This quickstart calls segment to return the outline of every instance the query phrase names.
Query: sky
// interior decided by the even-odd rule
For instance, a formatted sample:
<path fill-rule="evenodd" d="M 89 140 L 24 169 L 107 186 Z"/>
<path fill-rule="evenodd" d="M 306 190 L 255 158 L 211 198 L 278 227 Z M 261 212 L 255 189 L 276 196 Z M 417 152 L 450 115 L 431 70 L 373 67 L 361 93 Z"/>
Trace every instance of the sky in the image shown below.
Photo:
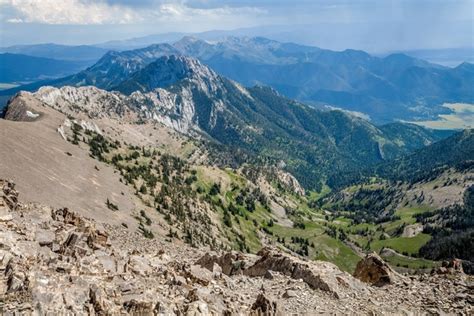
<path fill-rule="evenodd" d="M 0 46 L 53 42 L 63 44 L 91 44 L 169 32 L 179 32 L 190 33 L 217 30 L 247 29 L 249 35 L 262 35 L 279 40 L 295 42 L 333 49 L 355 48 L 375 52 L 399 50 L 472 47 L 474 42 L 474 0 L 252 0 L 93 0 L 0 0 Z"/>

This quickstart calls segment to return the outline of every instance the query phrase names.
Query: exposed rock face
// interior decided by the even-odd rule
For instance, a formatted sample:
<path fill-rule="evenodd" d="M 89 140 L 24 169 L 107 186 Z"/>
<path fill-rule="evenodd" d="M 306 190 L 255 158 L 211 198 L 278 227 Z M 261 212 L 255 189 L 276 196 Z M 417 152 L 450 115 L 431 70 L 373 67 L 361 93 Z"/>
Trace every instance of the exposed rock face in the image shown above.
<path fill-rule="evenodd" d="M 23 92 L 19 92 L 17 96 L 9 102 L 7 106 L 4 110 L 3 118 L 8 120 L 15 121 L 25 121 L 29 122 L 37 120 L 41 117 L 42 113 L 32 109 L 29 105 L 28 107 L 29 100 L 28 99 L 29 93 Z"/>
<path fill-rule="evenodd" d="M 24 92 L 13 98 L 4 118 L 11 120 L 32 121 L 37 119 L 36 113 L 24 105 L 30 103 L 45 104 L 54 109 L 66 114 L 74 116 L 82 112 L 92 119 L 113 118 L 118 120 L 133 121 L 149 121 L 162 123 L 166 126 L 186 135 L 195 134 L 203 129 L 211 129 L 216 126 L 218 114 L 224 110 L 223 100 L 215 98 L 214 94 L 219 90 L 219 94 L 224 94 L 229 85 L 236 89 L 246 90 L 235 83 L 219 77 L 208 68 L 191 59 L 183 58 L 188 61 L 182 64 L 192 64 L 190 71 L 191 75 L 182 81 L 178 88 L 168 89 L 159 88 L 146 92 L 135 91 L 128 96 L 120 93 L 102 90 L 92 86 L 80 87 L 73 87 L 67 86 L 60 88 L 47 86 L 41 87 L 36 93 Z M 203 105 L 196 102 L 196 94 L 207 99 L 208 103 Z M 206 118 L 201 114 L 207 111 Z"/>
<path fill-rule="evenodd" d="M 437 268 L 433 270 L 433 273 L 442 274 L 449 274 L 464 273 L 463 267 L 462 264 L 462 260 L 456 259 L 454 259 L 450 261 L 444 261 L 442 262 L 442 266 Z"/>
<path fill-rule="evenodd" d="M 218 79 L 217 74 L 209 68 L 204 66 L 196 59 L 189 58 L 184 56 L 173 55 L 165 56 L 159 58 L 131 76 L 131 77 L 112 89 L 119 91 L 128 95 L 136 91 L 145 92 L 151 91 L 157 88 L 163 88 L 168 87 L 177 82 L 184 79 L 193 80 L 201 85 L 205 85 L 212 91 L 213 82 Z"/>
<path fill-rule="evenodd" d="M 31 95 L 51 107 L 64 113 L 71 114 L 76 114 L 80 112 L 84 112 L 91 118 L 114 117 L 122 117 L 126 115 L 128 110 L 126 102 L 126 98 L 121 94 L 114 92 L 108 92 L 97 88 L 93 86 L 81 87 L 74 87 L 66 86 L 61 88 L 57 88 L 48 86 L 44 86 Z"/>
<path fill-rule="evenodd" d="M 295 279 L 301 279 L 312 288 L 326 291 L 339 298 L 345 295 L 346 290 L 357 291 L 363 288 L 362 284 L 352 278 L 348 274 L 341 271 L 334 265 L 328 262 L 316 261 L 311 264 L 285 254 L 270 248 L 264 248 L 258 253 L 261 257 L 256 263 L 244 271 L 244 274 L 250 276 L 265 276 L 270 271 L 276 271 Z"/>
<path fill-rule="evenodd" d="M 405 227 L 401 236 L 402 237 L 406 237 L 411 238 L 416 236 L 420 233 L 423 232 L 423 225 L 419 224 L 421 223 L 415 223 L 417 224 L 408 225 Z"/>
<path fill-rule="evenodd" d="M 215 265 L 217 264 L 221 268 L 223 273 L 229 276 L 238 274 L 242 274 L 246 267 L 247 262 L 245 259 L 245 257 L 238 253 L 229 252 L 221 256 L 213 255 L 207 253 L 195 263 L 211 271 L 215 271 Z"/>
<path fill-rule="evenodd" d="M 239 91 L 247 98 L 248 93 L 244 88 L 233 82 L 219 76 L 209 68 L 201 64 L 198 60 L 188 57 L 171 55 L 160 58 L 143 69 L 132 78 L 116 87 L 120 91 L 127 93 L 127 95 L 114 91 L 106 91 L 93 86 L 84 86 L 80 87 L 64 86 L 60 88 L 48 86 L 42 86 L 36 93 L 22 92 L 11 100 L 13 105 L 7 112 L 5 118 L 11 120 L 35 120 L 38 113 L 34 113 L 25 105 L 32 102 L 41 105 L 46 105 L 63 113 L 74 116 L 80 113 L 86 114 L 90 119 L 112 118 L 120 120 L 143 121 L 157 121 L 181 133 L 196 135 L 203 130 L 209 130 L 216 126 L 218 117 L 225 107 L 223 100 L 215 95 L 226 95 L 228 90 Z M 179 86 L 172 85 L 179 81 Z"/>
<path fill-rule="evenodd" d="M 398 276 L 396 272 L 386 263 L 384 262 L 382 258 L 375 253 L 371 253 L 366 256 L 363 260 L 359 261 L 354 272 L 354 276 L 364 282 L 377 286 L 383 286 L 388 284 L 392 284 Z"/>
<path fill-rule="evenodd" d="M 15 185 L 13 182 L 9 181 L 1 180 L 0 178 L 0 208 L 4 208 L 4 209 L 8 208 L 8 210 L 13 211 L 15 211 L 18 207 L 18 193 L 15 189 Z"/>
<path fill-rule="evenodd" d="M 282 183 L 286 186 L 293 192 L 301 196 L 305 196 L 305 191 L 296 178 L 291 174 L 282 170 L 277 170 L 276 172 L 279 180 Z"/>
<path fill-rule="evenodd" d="M 257 299 L 251 308 L 252 312 L 251 311 L 250 315 L 261 316 L 272 316 L 277 314 L 277 305 L 275 302 L 271 301 L 264 296 L 264 294 L 260 293 L 257 297 Z"/>

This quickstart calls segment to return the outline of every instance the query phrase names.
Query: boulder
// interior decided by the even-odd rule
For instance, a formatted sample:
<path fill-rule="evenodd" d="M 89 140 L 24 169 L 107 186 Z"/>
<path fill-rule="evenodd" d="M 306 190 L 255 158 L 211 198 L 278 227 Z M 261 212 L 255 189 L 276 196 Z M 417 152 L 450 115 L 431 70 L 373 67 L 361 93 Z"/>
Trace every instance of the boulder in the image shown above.
<path fill-rule="evenodd" d="M 437 268 L 432 271 L 432 273 L 441 274 L 454 274 L 459 273 L 463 274 L 464 272 L 462 265 L 462 260 L 458 259 L 453 259 L 449 261 L 444 261 L 442 262 L 442 266 Z"/>
<path fill-rule="evenodd" d="M 195 264 L 207 269 L 213 272 L 215 271 L 214 264 L 218 264 L 221 268 L 223 273 L 229 276 L 239 274 L 245 269 L 246 263 L 246 259 L 243 255 L 238 253 L 228 252 L 221 256 L 206 254 L 198 260 Z"/>
<path fill-rule="evenodd" d="M 447 262 L 443 262 L 443 265 L 446 265 L 447 268 L 450 269 L 454 272 L 461 272 L 462 274 L 463 270 L 462 265 L 462 261 L 459 259 L 453 259 Z"/>
<path fill-rule="evenodd" d="M 27 291 L 28 283 L 28 279 L 25 271 L 23 271 L 22 267 L 17 264 L 14 260 L 9 260 L 9 261 L 5 269 L 5 276 L 7 281 L 6 284 L 7 285 L 6 290 L 7 293 L 23 291 Z"/>
<path fill-rule="evenodd" d="M 275 273 L 273 271 L 269 270 L 265 273 L 264 278 L 270 280 L 271 280 L 275 278 Z"/>
<path fill-rule="evenodd" d="M 198 265 L 190 265 L 192 266 L 185 268 L 185 273 L 186 277 L 190 279 L 193 283 L 197 283 L 206 286 L 213 280 L 213 273 L 206 269 Z"/>
<path fill-rule="evenodd" d="M 96 314 L 103 314 L 108 310 L 110 309 L 110 305 L 108 303 L 105 292 L 95 284 L 93 284 L 90 289 L 89 295 L 91 304 L 93 305 L 93 308 Z"/>
<path fill-rule="evenodd" d="M 205 302 L 201 301 L 194 301 L 187 306 L 186 314 L 184 315 L 191 316 L 196 316 L 200 315 L 204 316 L 211 315 L 208 306 Z"/>
<path fill-rule="evenodd" d="M 286 290 L 285 293 L 283 293 L 282 297 L 285 298 L 289 298 L 296 297 L 297 295 L 297 293 L 295 291 L 291 290 Z"/>
<path fill-rule="evenodd" d="M 61 208 L 63 209 L 52 210 L 52 214 L 51 215 L 52 219 L 57 221 L 62 222 L 65 224 L 69 224 L 78 227 L 83 227 L 85 222 L 84 221 L 84 220 L 73 212 L 69 211 L 69 209 L 67 208 Z"/>
<path fill-rule="evenodd" d="M 251 310 L 250 315 L 255 316 L 268 316 L 277 315 L 277 306 L 276 302 L 270 300 L 262 293 L 260 293 L 257 297 L 256 301 L 255 301 L 251 307 Z"/>
<path fill-rule="evenodd" d="M 174 276 L 173 281 L 173 283 L 179 286 L 183 286 L 187 284 L 187 283 L 186 279 L 182 276 L 176 275 L 178 276 Z"/>
<path fill-rule="evenodd" d="M 126 312 L 131 315 L 154 315 L 154 304 L 151 302 L 144 301 L 140 301 L 133 299 L 123 303 L 123 307 Z"/>
<path fill-rule="evenodd" d="M 55 235 L 54 231 L 49 230 L 45 229 L 38 229 L 35 233 L 35 239 L 39 244 L 41 246 L 52 246 L 52 245 L 55 240 Z"/>
<path fill-rule="evenodd" d="M 128 264 L 132 272 L 138 275 L 142 275 L 143 276 L 148 275 L 152 272 L 152 268 L 149 261 L 147 257 L 145 257 L 137 255 L 131 255 L 129 258 Z"/>
<path fill-rule="evenodd" d="M 108 246 L 108 233 L 102 228 L 96 228 L 92 226 L 88 227 L 86 231 L 87 239 L 87 243 L 90 248 L 95 250 L 104 247 Z"/>
<path fill-rule="evenodd" d="M 0 207 L 6 207 L 10 210 L 13 211 L 17 210 L 18 206 L 18 193 L 15 189 L 15 185 L 13 182 L 6 180 L 0 180 Z"/>
<path fill-rule="evenodd" d="M 289 256 L 282 253 L 269 248 L 263 248 L 257 255 L 261 256 L 261 258 L 255 262 L 255 264 L 245 270 L 244 274 L 250 276 L 265 276 L 268 271 L 276 271 L 286 275 L 292 275 L 294 268 L 294 259 Z"/>
<path fill-rule="evenodd" d="M 8 222 L 12 220 L 13 219 L 13 215 L 11 214 L 7 208 L 8 207 L 0 206 L 0 222 Z"/>
<path fill-rule="evenodd" d="M 355 291 L 362 289 L 364 286 L 359 282 L 346 273 L 341 271 L 338 267 L 331 263 L 320 261 L 315 261 L 311 264 L 277 250 L 268 247 L 263 249 L 257 254 L 262 257 L 253 265 L 244 271 L 245 275 L 256 277 L 265 277 L 271 271 L 279 272 L 294 279 L 299 279 L 308 284 L 311 288 L 326 291 L 331 293 L 337 298 L 344 296 L 344 291 L 349 289 Z"/>
<path fill-rule="evenodd" d="M 364 282 L 377 286 L 383 286 L 387 284 L 392 284 L 398 276 L 396 272 L 379 256 L 375 253 L 370 253 L 365 258 L 358 262 L 354 273 L 354 277 Z"/>
<path fill-rule="evenodd" d="M 0 248 L 0 274 L 5 273 L 6 270 L 9 265 L 10 261 L 13 257 L 11 253 L 5 250 L 1 250 Z"/>

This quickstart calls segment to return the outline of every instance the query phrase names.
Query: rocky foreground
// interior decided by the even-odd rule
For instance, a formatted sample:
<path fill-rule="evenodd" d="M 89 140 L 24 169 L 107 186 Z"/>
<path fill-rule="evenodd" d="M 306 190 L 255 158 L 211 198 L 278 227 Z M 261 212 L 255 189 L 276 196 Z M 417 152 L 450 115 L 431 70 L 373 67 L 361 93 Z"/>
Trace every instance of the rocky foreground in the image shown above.
<path fill-rule="evenodd" d="M 340 270 L 333 264 L 321 261 L 305 261 L 271 248 L 264 248 L 256 256 L 237 253 L 212 253 L 202 249 L 195 249 L 180 243 L 169 243 L 166 237 L 149 240 L 123 226 L 110 226 L 104 227 L 67 209 L 53 209 L 42 205 L 18 203 L 18 195 L 11 182 L 0 180 L 0 314 L 11 315 L 37 314 L 148 315 L 235 315 L 338 314 L 473 314 L 474 286 L 472 277 L 465 275 L 455 262 L 428 275 L 404 276 L 397 274 L 375 254 L 368 256 L 358 264 L 354 277 Z"/>

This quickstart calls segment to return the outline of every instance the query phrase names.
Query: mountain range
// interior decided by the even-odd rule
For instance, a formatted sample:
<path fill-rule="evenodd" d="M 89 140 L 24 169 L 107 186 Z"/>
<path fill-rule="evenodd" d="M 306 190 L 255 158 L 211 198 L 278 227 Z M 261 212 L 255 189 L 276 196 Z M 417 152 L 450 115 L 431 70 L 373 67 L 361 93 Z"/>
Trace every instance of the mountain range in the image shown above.
<path fill-rule="evenodd" d="M 26 90 L 33 90 L 44 84 L 56 86 L 70 85 L 79 86 L 91 84 L 109 90 L 162 55 L 177 54 L 194 57 L 210 67 L 215 71 L 246 86 L 257 84 L 269 85 L 285 96 L 316 106 L 331 106 L 366 114 L 377 123 L 393 122 L 395 120 L 417 120 L 431 118 L 448 111 L 442 104 L 452 102 L 473 103 L 474 68 L 473 64 L 465 63 L 454 68 L 445 67 L 397 53 L 380 59 L 361 51 L 347 50 L 339 52 L 289 43 L 282 43 L 263 38 L 241 38 L 231 37 L 219 42 L 209 42 L 190 37 L 186 37 L 172 44 L 159 44 L 129 51 L 107 53 L 94 65 L 75 75 L 55 81 L 41 83 L 20 88 Z M 17 90 L 2 91 L 2 95 L 13 94 Z"/>
<path fill-rule="evenodd" d="M 108 52 L 108 49 L 87 45 L 72 46 L 55 44 L 51 43 L 44 44 L 20 45 L 5 47 L 0 47 L 0 52 L 5 53 L 25 55 L 36 57 L 50 58 L 52 59 L 69 61 L 94 62 Z"/>
<path fill-rule="evenodd" d="M 58 98 L 73 108 L 76 103 L 91 104 L 95 113 L 108 113 L 108 110 L 131 108 L 145 118 L 152 118 L 186 134 L 198 133 L 207 137 L 214 143 L 225 148 L 224 152 L 233 153 L 224 160 L 240 164 L 244 162 L 272 161 L 276 164 L 281 161 L 286 165 L 285 169 L 291 173 L 305 186 L 311 188 L 321 188 L 325 178 L 331 174 L 344 172 L 397 157 L 441 138 L 441 134 L 411 124 L 400 124 L 377 127 L 364 120 L 339 111 L 322 111 L 289 99 L 270 88 L 263 86 L 246 88 L 235 82 L 219 75 L 196 59 L 174 55 L 167 55 L 154 59 L 166 48 L 169 52 L 172 47 L 160 45 L 156 54 L 151 54 L 149 50 L 133 51 L 133 57 L 115 53 L 107 54 L 97 65 L 67 79 L 70 86 L 74 82 L 87 82 L 119 92 L 110 92 L 86 87 L 80 88 L 65 87 L 58 89 L 43 87 L 35 95 L 44 102 L 57 106 Z M 90 74 L 101 74 L 97 79 Z M 97 69 L 108 69 L 107 73 Z M 151 59 L 156 60 L 144 66 Z"/>

